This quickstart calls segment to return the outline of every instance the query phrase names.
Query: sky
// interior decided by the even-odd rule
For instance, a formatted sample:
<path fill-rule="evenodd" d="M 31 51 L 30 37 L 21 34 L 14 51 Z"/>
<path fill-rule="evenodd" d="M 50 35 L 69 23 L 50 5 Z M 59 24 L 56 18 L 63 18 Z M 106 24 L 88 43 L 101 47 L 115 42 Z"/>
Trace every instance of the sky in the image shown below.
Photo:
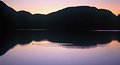
<path fill-rule="evenodd" d="M 33 14 L 39 13 L 40 14 L 49 14 L 49 13 L 57 11 L 67 7 L 76 6 L 93 6 L 98 8 L 99 9 L 107 9 L 111 11 L 115 14 L 117 15 L 120 14 L 120 0 L 1 0 L 4 2 L 9 6 L 16 10 L 17 11 L 23 10 L 28 11 Z"/>

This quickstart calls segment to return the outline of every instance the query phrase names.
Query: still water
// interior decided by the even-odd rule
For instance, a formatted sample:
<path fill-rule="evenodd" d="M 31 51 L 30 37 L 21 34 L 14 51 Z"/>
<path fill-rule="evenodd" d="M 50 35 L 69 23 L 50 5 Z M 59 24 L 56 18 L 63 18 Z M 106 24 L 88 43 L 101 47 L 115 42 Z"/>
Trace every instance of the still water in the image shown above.
<path fill-rule="evenodd" d="M 32 32 L 29 31 L 25 32 L 21 31 L 23 32 L 12 33 L 14 34 L 8 36 L 6 39 L 6 36 L 4 41 L 5 42 L 1 41 L 1 45 L 2 45 L 0 49 L 0 65 L 120 65 L 120 46 L 119 37 L 119 33 L 114 32 L 112 33 L 105 32 L 104 34 L 103 32 L 97 33 L 87 33 L 73 34 L 72 32 L 72 35 L 67 33 L 54 33 L 50 32 L 48 33 L 39 31 L 39 32 L 32 31 Z"/>

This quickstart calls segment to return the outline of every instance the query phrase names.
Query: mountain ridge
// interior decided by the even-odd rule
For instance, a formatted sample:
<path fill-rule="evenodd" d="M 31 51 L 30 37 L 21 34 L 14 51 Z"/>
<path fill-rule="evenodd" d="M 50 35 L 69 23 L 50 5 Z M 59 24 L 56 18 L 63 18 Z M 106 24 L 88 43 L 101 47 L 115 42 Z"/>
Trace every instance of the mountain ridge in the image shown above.
<path fill-rule="evenodd" d="M 97 9 L 99 8 L 97 8 L 93 6 L 74 6 L 70 7 L 66 7 L 56 11 L 46 14 L 47 15 L 49 15 L 53 13 L 61 11 L 67 9 L 72 8 L 85 7 L 96 8 Z M 18 11 L 14 10 L 14 8 L 8 6 L 8 7 L 13 9 L 14 11 L 18 12 L 23 11 L 28 12 L 33 15 L 39 14 L 37 15 L 41 14 L 39 15 L 46 15 L 44 14 L 37 13 L 33 14 L 28 11 L 24 10 L 20 10 Z M 98 10 L 104 10 L 109 11 L 115 15 L 114 13 L 109 10 L 105 9 L 100 9 Z M 7 6 L 3 1 L 0 1 L 0 2 L 5 4 Z"/>
<path fill-rule="evenodd" d="M 1 19 L 0 20 L 2 20 L 1 29 L 43 29 L 58 30 L 56 29 L 61 30 L 88 30 L 105 29 L 118 29 L 118 23 L 117 19 L 118 20 L 116 15 L 110 11 L 105 9 L 97 9 L 96 7 L 84 6 L 68 7 L 55 12 L 53 12 L 47 15 L 39 14 L 31 14 L 30 12 L 22 10 L 17 12 L 18 11 L 16 11 L 12 8 L 6 5 L 4 2 L 0 1 L 0 6 L 3 6 L 0 9 L 0 15 Z"/>

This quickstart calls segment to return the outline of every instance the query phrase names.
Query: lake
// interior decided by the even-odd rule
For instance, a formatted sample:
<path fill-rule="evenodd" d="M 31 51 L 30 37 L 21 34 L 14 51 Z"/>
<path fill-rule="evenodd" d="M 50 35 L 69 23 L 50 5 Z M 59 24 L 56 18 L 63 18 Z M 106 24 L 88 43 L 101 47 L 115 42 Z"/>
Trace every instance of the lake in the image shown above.
<path fill-rule="evenodd" d="M 59 31 L 15 31 L 13 32 L 5 32 L 5 33 L 1 35 L 0 46 L 0 65 L 120 65 L 120 41 L 119 36 L 120 36 L 119 32 L 101 32 L 103 31 L 97 32 L 88 32 L 74 33 Z"/>

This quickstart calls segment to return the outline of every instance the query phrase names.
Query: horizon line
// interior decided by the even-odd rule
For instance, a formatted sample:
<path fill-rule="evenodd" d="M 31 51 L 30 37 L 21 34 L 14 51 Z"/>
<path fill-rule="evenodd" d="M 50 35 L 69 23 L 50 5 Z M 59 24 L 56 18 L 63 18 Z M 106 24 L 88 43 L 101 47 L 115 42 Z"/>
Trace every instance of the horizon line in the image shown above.
<path fill-rule="evenodd" d="M 118 14 L 113 13 L 111 10 L 103 8 L 98 8 L 94 6 L 85 5 L 79 6 L 71 6 L 65 7 L 55 11 L 45 14 L 38 12 L 40 13 L 33 13 L 29 11 L 23 9 L 19 10 L 14 9 L 13 7 L 9 6 L 4 2 L 1 0 L 0 1 L 2 2 L 9 7 L 16 11 L 16 12 L 23 11 L 30 13 L 31 15 L 42 14 L 40 15 L 45 15 L 45 16 L 59 11 L 64 10 L 64 9 L 74 7 L 72 8 L 79 7 L 93 7 L 99 9 L 97 10 L 102 9 L 107 10 L 111 12 L 115 15 L 118 16 L 120 13 Z"/>
<path fill-rule="evenodd" d="M 102 8 L 98 8 L 94 6 L 90 6 L 85 5 L 81 6 L 75 6 L 65 7 L 61 9 L 51 12 L 46 14 L 36 13 L 31 13 L 30 11 L 24 10 L 20 10 L 18 11 L 11 7 L 13 9 L 17 12 L 24 11 L 30 13 L 31 15 L 35 15 L 38 14 L 47 16 L 47 15 L 60 11 L 65 9 L 70 8 L 83 7 L 91 7 L 95 8 L 99 10 L 102 9 L 107 10 L 114 14 L 114 15 L 118 16 L 120 14 L 116 14 L 114 13 L 110 10 Z"/>

